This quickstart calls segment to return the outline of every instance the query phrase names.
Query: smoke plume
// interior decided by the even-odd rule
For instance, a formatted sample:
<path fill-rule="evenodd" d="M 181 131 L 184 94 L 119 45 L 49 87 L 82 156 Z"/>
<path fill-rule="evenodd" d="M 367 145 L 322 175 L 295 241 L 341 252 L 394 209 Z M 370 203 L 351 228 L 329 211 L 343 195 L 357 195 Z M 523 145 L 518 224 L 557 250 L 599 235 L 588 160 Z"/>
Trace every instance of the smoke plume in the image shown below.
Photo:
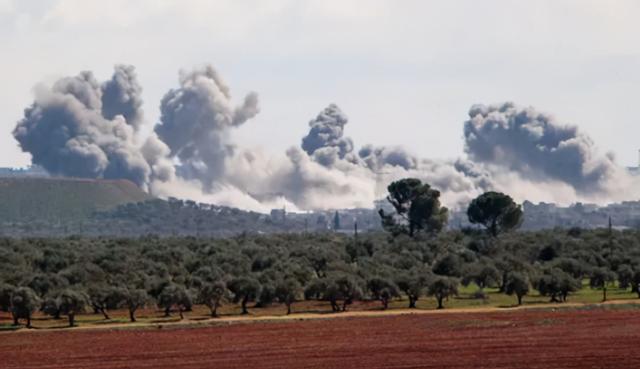
<path fill-rule="evenodd" d="M 125 65 L 116 65 L 112 79 L 106 82 L 102 86 L 102 113 L 105 118 L 111 120 L 117 116 L 122 115 L 127 123 L 138 130 L 143 122 L 143 113 L 142 106 L 143 102 L 141 97 L 142 89 L 138 82 L 134 67 Z"/>
<path fill-rule="evenodd" d="M 464 123 L 465 150 L 471 160 L 481 163 L 500 166 L 519 173 L 524 177 L 536 181 L 556 180 L 571 185 L 577 192 L 586 194 L 606 192 L 612 183 L 622 176 L 621 169 L 615 162 L 612 154 L 599 154 L 593 141 L 576 126 L 558 123 L 549 115 L 538 112 L 532 108 L 520 108 L 510 102 L 497 105 L 474 105 L 469 112 L 470 119 Z"/>
<path fill-rule="evenodd" d="M 252 93 L 246 96 L 242 105 L 235 107 L 231 102 L 230 90 L 213 67 L 208 66 L 188 72 L 182 72 L 180 76 L 180 88 L 170 90 L 161 101 L 161 115 L 160 122 L 155 128 L 158 138 L 168 145 L 171 157 L 179 159 L 181 165 L 176 169 L 183 178 L 200 180 L 206 188 L 210 189 L 217 180 L 225 175 L 225 161 L 234 154 L 234 145 L 228 141 L 228 130 L 243 124 L 259 112 L 257 93 Z"/>
<path fill-rule="evenodd" d="M 230 132 L 259 114 L 258 94 L 250 93 L 237 104 L 232 101 L 230 90 L 213 67 L 207 66 L 180 73 L 177 87 L 167 92 L 160 102 L 160 119 L 151 130 L 140 129 L 145 125 L 140 86 L 133 67 L 119 65 L 110 80 L 100 84 L 89 71 L 74 77 L 62 78 L 51 86 L 38 86 L 33 104 L 25 110 L 13 133 L 23 150 L 30 153 L 34 164 L 38 164 L 54 175 L 90 178 L 122 178 L 131 180 L 158 196 L 172 196 L 262 211 L 285 205 L 289 209 L 319 209 L 351 207 L 371 207 L 374 200 L 384 197 L 388 182 L 407 177 L 419 178 L 441 191 L 443 203 L 451 207 L 463 206 L 474 197 L 487 190 L 497 190 L 509 193 L 518 200 L 575 201 L 584 199 L 609 201 L 624 194 L 634 181 L 616 164 L 612 155 L 599 153 L 592 140 L 575 126 L 558 123 L 548 115 L 509 103 L 473 106 L 464 127 L 466 157 L 443 160 L 420 158 L 403 148 L 366 144 L 359 147 L 344 132 L 349 119 L 336 104 L 331 104 L 310 121 L 308 134 L 303 137 L 300 146 L 293 146 L 280 155 L 267 155 L 258 148 L 243 147 L 232 141 Z"/>
<path fill-rule="evenodd" d="M 101 86 L 91 72 L 82 72 L 78 76 L 63 78 L 50 87 L 38 86 L 35 102 L 25 110 L 24 118 L 18 122 L 13 134 L 23 150 L 31 154 L 33 163 L 40 165 L 52 174 L 56 175 L 91 178 L 123 178 L 128 179 L 143 187 L 148 183 L 151 173 L 151 168 L 141 153 L 134 137 L 134 127 L 139 116 L 129 108 L 137 104 L 132 101 L 138 101 L 140 89 L 128 89 L 129 101 L 118 100 L 115 92 L 122 89 L 128 82 L 135 86 L 135 75 L 131 67 L 116 67 L 114 78 L 109 82 Z M 118 77 L 125 69 L 129 80 L 125 81 Z M 108 117 L 103 114 L 103 107 L 109 111 Z M 127 116 L 134 121 L 128 123 Z"/>

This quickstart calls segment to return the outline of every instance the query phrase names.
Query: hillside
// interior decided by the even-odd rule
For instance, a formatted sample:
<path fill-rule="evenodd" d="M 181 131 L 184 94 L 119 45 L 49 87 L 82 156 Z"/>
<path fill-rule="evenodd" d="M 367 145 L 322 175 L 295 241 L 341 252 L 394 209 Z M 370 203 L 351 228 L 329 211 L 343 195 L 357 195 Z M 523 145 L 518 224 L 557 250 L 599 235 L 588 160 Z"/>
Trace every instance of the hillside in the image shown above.
<path fill-rule="evenodd" d="M 153 198 L 128 180 L 100 180 L 57 178 L 0 178 L 0 221 L 5 222 L 24 221 L 36 219 L 43 220 L 72 219 L 89 216 L 95 211 L 113 209 L 123 204 L 148 200 Z"/>

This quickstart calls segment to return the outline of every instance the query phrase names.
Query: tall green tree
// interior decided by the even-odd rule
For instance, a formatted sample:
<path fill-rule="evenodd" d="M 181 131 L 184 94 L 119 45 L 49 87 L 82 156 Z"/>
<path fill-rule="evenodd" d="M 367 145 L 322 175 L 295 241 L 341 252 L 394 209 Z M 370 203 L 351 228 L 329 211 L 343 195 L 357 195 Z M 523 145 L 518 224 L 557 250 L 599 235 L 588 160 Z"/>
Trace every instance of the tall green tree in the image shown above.
<path fill-rule="evenodd" d="M 426 183 L 422 183 L 419 179 L 413 178 L 408 178 L 393 182 L 388 187 L 388 194 L 387 199 L 394 208 L 395 214 L 388 214 L 382 209 L 378 210 L 381 218 L 383 227 L 388 231 L 395 235 L 404 233 L 412 237 L 418 232 L 423 231 L 431 233 L 439 232 L 446 225 L 448 218 L 448 209 L 440 205 L 440 191 L 433 189 Z"/>
<path fill-rule="evenodd" d="M 483 225 L 491 236 L 496 237 L 501 233 L 509 231 L 517 228 L 521 225 L 523 218 L 523 212 L 521 206 L 515 203 L 511 197 L 503 193 L 490 191 L 483 194 L 472 200 L 467 210 L 468 219 L 471 223 Z"/>

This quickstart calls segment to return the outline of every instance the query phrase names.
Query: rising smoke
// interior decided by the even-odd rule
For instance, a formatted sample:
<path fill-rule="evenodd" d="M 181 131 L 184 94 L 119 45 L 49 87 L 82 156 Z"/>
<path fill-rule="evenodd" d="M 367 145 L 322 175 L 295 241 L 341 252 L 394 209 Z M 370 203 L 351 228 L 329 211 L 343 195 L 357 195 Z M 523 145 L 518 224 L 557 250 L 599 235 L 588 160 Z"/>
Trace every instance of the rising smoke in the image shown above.
<path fill-rule="evenodd" d="M 207 66 L 180 73 L 178 87 L 167 92 L 160 103 L 160 120 L 145 138 L 140 137 L 145 120 L 142 108 L 141 89 L 133 66 L 116 66 L 112 79 L 100 84 L 89 71 L 62 79 L 50 86 L 39 86 L 36 90 L 36 98 L 14 130 L 14 135 L 23 150 L 32 154 L 32 161 L 55 175 L 89 178 L 122 178 L 131 180 L 156 195 L 180 197 L 262 211 L 285 205 L 290 209 L 311 209 L 353 207 L 370 207 L 374 200 L 383 197 L 388 182 L 406 177 L 417 177 L 442 191 L 442 202 L 452 207 L 461 206 L 485 190 L 507 191 L 519 200 L 574 201 L 584 199 L 612 199 L 630 185 L 631 179 L 615 162 L 611 154 L 600 154 L 590 138 L 575 126 L 559 124 L 547 115 L 509 103 L 488 106 L 476 105 L 471 108 L 464 129 L 466 158 L 441 161 L 419 158 L 400 147 L 377 146 L 366 144 L 357 149 L 353 140 L 344 134 L 349 120 L 336 104 L 331 104 L 309 122 L 309 132 L 303 139 L 300 147 L 292 147 L 282 156 L 269 156 L 256 149 L 240 147 L 230 139 L 230 132 L 259 114 L 258 94 L 250 93 L 237 105 L 232 102 L 230 90 L 213 67 Z"/>
<path fill-rule="evenodd" d="M 135 123 L 139 116 L 134 107 L 139 99 L 140 89 L 132 89 L 125 85 L 131 82 L 129 78 L 136 79 L 132 68 L 117 66 L 113 79 L 101 86 L 91 72 L 82 72 L 78 76 L 63 78 L 50 87 L 41 86 L 37 88 L 35 102 L 25 110 L 25 116 L 17 125 L 13 133 L 23 150 L 31 154 L 33 163 L 43 166 L 46 170 L 55 175 L 94 178 L 126 178 L 145 188 L 151 178 L 152 170 L 140 151 L 135 138 Z M 125 90 L 130 94 L 139 94 L 121 100 L 120 92 Z M 103 107 L 109 111 L 108 117 L 103 114 Z M 126 74 L 127 78 L 118 78 L 119 74 Z M 126 116 L 130 118 L 131 122 L 127 121 Z"/>
<path fill-rule="evenodd" d="M 536 181 L 555 180 L 569 184 L 582 194 L 596 194 L 608 191 L 614 183 L 624 176 L 621 168 L 616 164 L 612 153 L 600 154 L 591 138 L 579 130 L 577 126 L 557 123 L 550 115 L 538 112 L 532 108 L 521 108 L 512 103 L 505 103 L 498 105 L 474 105 L 469 112 L 470 119 L 464 123 L 465 150 L 471 160 L 481 163 L 503 167 L 516 172 L 526 178 Z"/>
<path fill-rule="evenodd" d="M 257 93 L 252 93 L 246 96 L 242 105 L 237 107 L 232 105 L 230 90 L 213 67 L 208 66 L 189 72 L 182 72 L 180 76 L 180 87 L 169 91 L 161 100 L 161 119 L 155 130 L 159 139 L 166 143 L 170 150 L 170 157 L 179 159 L 178 174 L 186 179 L 201 181 L 206 190 L 211 191 L 218 180 L 224 177 L 226 160 L 234 155 L 234 145 L 228 139 L 229 130 L 243 124 L 259 112 Z"/>

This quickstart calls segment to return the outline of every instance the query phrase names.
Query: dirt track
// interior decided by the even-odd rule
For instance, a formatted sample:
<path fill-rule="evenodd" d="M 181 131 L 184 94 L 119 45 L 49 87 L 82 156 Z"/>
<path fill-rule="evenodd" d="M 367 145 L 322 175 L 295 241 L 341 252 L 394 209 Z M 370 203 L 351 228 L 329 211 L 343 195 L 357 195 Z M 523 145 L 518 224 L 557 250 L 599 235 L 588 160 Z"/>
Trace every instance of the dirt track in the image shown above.
<path fill-rule="evenodd" d="M 392 315 L 376 317 L 345 317 L 340 319 L 270 322 L 186 329 L 107 330 L 51 331 L 34 334 L 10 334 L 0 336 L 0 368 L 198 368 L 202 367 L 231 368 L 492 368 L 640 368 L 640 353 L 637 349 L 640 337 L 640 311 L 636 310 L 527 310 L 503 312 L 471 312 L 465 313 Z"/>
<path fill-rule="evenodd" d="M 289 315 L 263 315 L 259 316 L 247 315 L 238 315 L 204 319 L 190 320 L 188 317 L 184 320 L 172 322 L 154 323 L 139 322 L 133 323 L 107 323 L 77 326 L 72 328 L 66 327 L 64 331 L 126 329 L 169 328 L 192 328 L 226 324 L 290 321 L 292 320 L 301 321 L 323 319 L 351 318 L 358 317 L 384 317 L 400 315 L 447 314 L 472 313 L 509 312 L 517 311 L 547 309 L 559 309 L 619 305 L 640 305 L 637 300 L 611 300 L 604 303 L 595 304 L 579 303 L 564 303 L 560 305 L 556 304 L 526 305 L 510 307 L 499 307 L 491 306 L 485 307 L 451 308 L 439 310 L 405 309 L 371 310 L 355 310 L 337 313 L 297 313 Z M 0 332 L 0 338 L 5 334 L 28 333 L 45 333 L 51 329 L 29 329 L 23 328 L 16 331 Z"/>

